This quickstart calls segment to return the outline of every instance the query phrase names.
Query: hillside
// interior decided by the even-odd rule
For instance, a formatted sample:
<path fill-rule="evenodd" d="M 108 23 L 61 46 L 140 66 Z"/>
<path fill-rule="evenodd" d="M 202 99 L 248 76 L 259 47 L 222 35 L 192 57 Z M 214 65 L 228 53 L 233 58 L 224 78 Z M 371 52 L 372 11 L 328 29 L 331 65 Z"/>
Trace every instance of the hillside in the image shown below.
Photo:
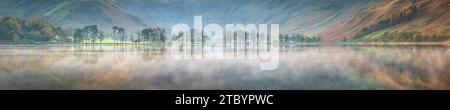
<path fill-rule="evenodd" d="M 427 37 L 448 37 L 450 34 L 450 22 L 449 1 L 445 0 L 388 0 L 378 4 L 366 10 L 356 13 L 352 18 L 346 19 L 339 23 L 327 28 L 327 31 L 324 31 L 322 35 L 326 40 L 332 40 L 353 39 L 357 41 L 415 41 L 419 39 L 427 39 Z"/>
<path fill-rule="evenodd" d="M 52 22 L 57 25 L 70 27 L 77 28 L 88 25 L 95 24 L 99 25 L 105 29 L 110 29 L 113 25 L 124 26 L 136 30 L 151 24 L 149 20 L 144 20 L 136 16 L 131 14 L 127 11 L 114 0 L 0 0 L 0 16 L 15 16 L 25 18 L 40 17 Z M 15 9 L 12 12 L 11 9 Z"/>
<path fill-rule="evenodd" d="M 131 30 L 136 30 L 148 26 L 158 26 L 168 28 L 178 23 L 183 23 L 192 24 L 194 15 L 201 15 L 204 19 L 204 23 L 217 23 L 223 25 L 229 23 L 243 23 L 241 24 L 253 23 L 257 24 L 262 23 L 276 23 L 282 25 L 281 32 L 305 32 L 314 29 L 320 28 L 328 24 L 337 18 L 344 16 L 350 12 L 355 12 L 354 9 L 364 8 L 373 1 L 347 0 L 336 1 L 336 0 L 246 0 L 184 0 L 48 0 L 44 1 L 26 0 L 0 0 L 0 16 L 13 16 L 29 18 L 30 17 L 42 17 L 58 25 L 73 27 L 81 27 L 85 25 L 97 24 L 101 27 L 108 29 L 114 25 L 125 27 Z M 9 11 L 9 9 L 18 9 L 14 11 Z"/>

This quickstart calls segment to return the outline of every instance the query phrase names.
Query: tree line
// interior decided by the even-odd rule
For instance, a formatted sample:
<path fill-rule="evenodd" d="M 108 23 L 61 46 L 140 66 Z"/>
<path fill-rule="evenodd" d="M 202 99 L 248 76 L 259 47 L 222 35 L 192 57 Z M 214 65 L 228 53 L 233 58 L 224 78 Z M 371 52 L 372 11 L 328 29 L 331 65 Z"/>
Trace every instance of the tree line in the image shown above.
<path fill-rule="evenodd" d="M 136 32 L 132 33 L 128 33 L 125 28 L 117 26 L 114 26 L 110 29 L 112 29 L 112 35 L 108 37 L 106 37 L 103 31 L 99 30 L 98 26 L 96 25 L 90 25 L 79 29 L 75 29 L 73 36 L 75 40 L 73 42 L 89 44 L 94 43 L 102 43 L 106 39 L 111 39 L 109 40 L 113 41 L 108 43 L 119 44 L 125 44 L 130 43 L 134 44 L 143 43 L 165 43 L 167 38 L 165 34 L 166 30 L 167 29 L 160 28 L 158 27 L 154 28 L 148 27 Z"/>
<path fill-rule="evenodd" d="M 450 40 L 450 36 L 446 35 L 433 34 L 429 35 L 422 34 L 417 32 L 412 31 L 410 32 L 384 32 L 380 37 L 371 41 L 386 42 L 438 42 L 443 41 Z"/>
<path fill-rule="evenodd" d="M 133 43 L 165 43 L 167 39 L 166 35 L 166 29 L 157 27 L 153 28 L 152 27 L 148 27 L 133 33 L 127 32 L 125 28 L 117 26 L 113 26 L 111 29 L 112 34 L 107 34 L 96 25 L 91 25 L 85 26 L 81 28 L 71 29 L 55 26 L 51 23 L 41 18 L 37 18 L 21 19 L 17 17 L 2 17 L 0 20 L 0 41 L 4 42 L 23 43 L 48 42 L 71 43 L 89 44 L 98 43 L 103 43 L 107 40 L 111 41 L 110 43 L 118 44 Z"/>
<path fill-rule="evenodd" d="M 63 41 L 67 40 L 69 35 L 69 30 L 65 28 L 60 27 L 56 27 L 50 23 L 46 21 L 41 18 L 20 19 L 16 17 L 2 17 L 4 18 L 0 18 L 0 40 L 13 41 L 11 42 L 19 43 L 17 42 L 36 41 L 43 42 L 56 41 L 58 40 Z"/>
<path fill-rule="evenodd" d="M 74 33 L 73 34 L 73 40 L 74 42 L 83 43 L 96 43 L 98 40 L 101 44 L 104 39 L 105 39 L 105 35 L 104 32 L 99 30 L 97 25 L 91 25 L 87 26 L 82 27 L 84 28 L 79 29 L 75 29 Z"/>
<path fill-rule="evenodd" d="M 280 34 L 279 37 L 281 44 L 285 44 L 302 43 L 310 43 L 319 42 L 323 39 L 319 36 L 310 36 L 303 34 L 297 33 L 293 33 L 295 34 Z"/>

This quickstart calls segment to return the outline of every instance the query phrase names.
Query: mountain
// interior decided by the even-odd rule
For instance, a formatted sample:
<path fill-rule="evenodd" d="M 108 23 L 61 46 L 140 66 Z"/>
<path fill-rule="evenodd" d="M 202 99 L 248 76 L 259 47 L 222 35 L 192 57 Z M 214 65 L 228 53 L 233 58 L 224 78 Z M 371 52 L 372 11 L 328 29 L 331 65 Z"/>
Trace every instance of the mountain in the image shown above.
<path fill-rule="evenodd" d="M 280 31 L 283 33 L 302 33 L 306 35 L 317 36 L 322 36 L 323 40 L 328 41 L 346 40 L 350 39 L 356 41 L 378 41 L 387 39 L 390 41 L 402 41 L 401 36 L 415 36 L 412 38 L 404 38 L 403 40 L 412 41 L 422 37 L 443 36 L 445 37 L 450 35 L 449 20 L 450 16 L 448 11 L 449 7 L 449 0 L 44 0 L 0 0 L 0 16 L 37 17 L 41 17 L 56 24 L 56 25 L 77 28 L 87 25 L 96 24 L 107 31 L 110 31 L 112 26 L 116 26 L 124 27 L 131 32 L 136 31 L 148 26 L 169 28 L 178 23 L 184 23 L 192 25 L 194 16 L 198 15 L 203 17 L 203 24 L 212 23 L 216 23 L 221 25 L 238 23 L 245 24 L 251 23 L 258 24 L 280 24 Z"/>
<path fill-rule="evenodd" d="M 146 19 L 150 19 L 160 24 L 161 26 L 169 28 L 175 24 L 182 23 L 192 24 L 194 15 L 199 15 L 203 16 L 204 24 L 209 23 L 217 23 L 222 25 L 227 24 L 233 24 L 240 23 L 244 24 L 251 23 L 258 24 L 263 23 L 268 24 L 273 23 L 280 24 L 283 32 L 304 32 L 312 30 L 318 30 L 324 26 L 330 24 L 339 19 L 354 13 L 358 10 L 364 9 L 373 4 L 379 2 L 379 0 L 362 1 L 360 0 L 117 0 L 128 10 L 135 15 L 139 15 Z"/>
<path fill-rule="evenodd" d="M 0 0 L 0 16 L 15 16 L 28 18 L 31 17 L 42 17 L 59 25 L 75 27 L 80 27 L 85 25 L 96 24 L 105 27 L 110 27 L 114 25 L 138 29 L 147 26 L 159 26 L 169 28 L 175 24 L 180 23 L 192 24 L 194 15 L 199 15 L 203 16 L 204 24 L 209 23 L 227 24 L 230 23 L 243 23 L 241 24 L 253 23 L 257 24 L 262 23 L 276 23 L 282 25 L 287 25 L 281 27 L 283 32 L 291 32 L 295 31 L 302 32 L 306 30 L 317 28 L 333 19 L 343 15 L 344 12 L 353 11 L 348 9 L 357 7 L 364 8 L 364 5 L 374 1 L 346 0 L 342 0 L 338 1 L 334 0 L 270 0 L 44 0 Z M 9 9 L 17 9 L 12 11 Z"/>
<path fill-rule="evenodd" d="M 86 25 L 96 24 L 106 29 L 110 29 L 113 25 L 124 26 L 136 30 L 147 25 L 151 25 L 150 21 L 142 19 L 139 17 L 131 14 L 127 11 L 119 4 L 113 0 L 0 0 L 0 16 L 14 16 L 26 18 L 35 17 L 40 17 L 52 22 L 57 25 L 70 27 L 75 28 L 82 27 Z"/>

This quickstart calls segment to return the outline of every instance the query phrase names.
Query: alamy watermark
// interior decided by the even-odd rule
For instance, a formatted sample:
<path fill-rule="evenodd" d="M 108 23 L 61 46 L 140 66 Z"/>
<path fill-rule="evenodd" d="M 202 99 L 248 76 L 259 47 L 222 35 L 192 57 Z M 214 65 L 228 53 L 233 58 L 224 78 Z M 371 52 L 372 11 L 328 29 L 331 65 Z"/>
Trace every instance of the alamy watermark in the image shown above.
<path fill-rule="evenodd" d="M 195 59 L 199 58 L 204 59 L 243 59 L 258 60 L 260 63 L 260 70 L 273 70 L 277 68 L 279 64 L 279 49 L 280 45 L 279 36 L 279 24 L 257 24 L 259 25 L 251 24 L 244 25 L 242 24 L 226 24 L 224 29 L 221 25 L 212 23 L 208 24 L 203 27 L 203 23 L 202 16 L 194 16 L 194 24 L 193 29 L 187 24 L 180 23 L 173 26 L 170 35 L 176 37 L 171 46 L 171 55 L 177 59 Z M 193 54 L 191 53 L 202 53 L 201 55 Z"/>

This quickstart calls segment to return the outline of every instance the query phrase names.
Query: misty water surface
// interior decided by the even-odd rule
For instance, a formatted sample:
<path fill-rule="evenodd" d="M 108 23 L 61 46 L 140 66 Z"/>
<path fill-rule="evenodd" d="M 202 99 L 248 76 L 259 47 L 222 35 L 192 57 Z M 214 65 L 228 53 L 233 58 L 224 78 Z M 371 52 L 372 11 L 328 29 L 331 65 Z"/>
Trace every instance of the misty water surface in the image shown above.
<path fill-rule="evenodd" d="M 259 60 L 243 59 L 197 59 L 185 60 L 175 59 L 168 54 L 168 48 L 157 46 L 90 46 L 66 45 L 46 45 L 42 46 L 28 45 L 0 45 L 0 89 L 159 89 L 169 90 L 188 89 L 272 89 L 278 90 L 293 89 L 385 89 L 450 89 L 450 48 L 443 46 L 299 46 L 280 49 L 280 60 L 278 69 L 266 71 L 260 70 L 260 64 Z"/>

